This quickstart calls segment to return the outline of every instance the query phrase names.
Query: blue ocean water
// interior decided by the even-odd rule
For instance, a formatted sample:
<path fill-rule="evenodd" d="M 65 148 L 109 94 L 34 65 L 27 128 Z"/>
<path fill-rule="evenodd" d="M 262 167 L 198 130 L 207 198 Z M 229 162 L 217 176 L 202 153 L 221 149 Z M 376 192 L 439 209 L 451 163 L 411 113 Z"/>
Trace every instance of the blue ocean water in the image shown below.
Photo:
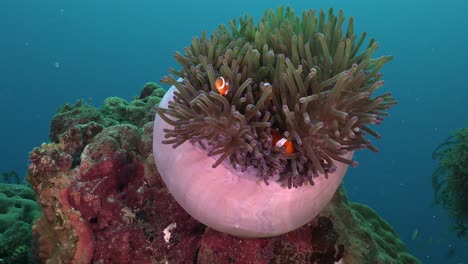
<path fill-rule="evenodd" d="M 468 21 L 465 17 L 468 10 L 468 2 L 462 0 L 436 1 L 369 0 L 355 1 L 246 1 L 219 1 L 89 0 L 71 1 L 49 0 L 36 1 L 21 0 L 0 1 L 0 131 L 0 172 L 15 170 L 24 176 L 28 163 L 28 151 L 48 140 L 50 120 L 58 107 L 66 102 L 75 102 L 78 98 L 90 99 L 98 107 L 106 97 L 118 96 L 129 100 L 139 93 L 145 82 L 156 81 L 168 73 L 168 67 L 177 67 L 172 54 L 190 44 L 191 38 L 205 30 L 210 33 L 220 24 L 247 13 L 258 19 L 266 8 L 275 8 L 279 5 L 289 5 L 298 13 L 307 9 L 342 9 L 346 17 L 353 16 L 355 20 L 355 31 L 366 31 L 381 44 L 376 56 L 393 55 L 394 59 L 383 68 L 386 91 L 391 91 L 400 103 L 391 110 L 391 115 L 377 130 L 384 138 L 374 142 L 381 152 L 377 154 L 365 150 L 355 156 L 361 165 L 357 168 L 350 168 L 344 181 L 351 200 L 364 203 L 372 207 L 393 226 L 412 252 L 424 263 L 468 263 L 468 245 L 447 231 L 450 225 L 443 209 L 431 206 L 434 197 L 430 178 L 437 164 L 431 159 L 432 150 L 455 130 L 468 125 L 468 109 L 465 103 L 468 99 L 467 74 Z M 411 239 L 411 233 L 417 229 L 420 235 Z"/>

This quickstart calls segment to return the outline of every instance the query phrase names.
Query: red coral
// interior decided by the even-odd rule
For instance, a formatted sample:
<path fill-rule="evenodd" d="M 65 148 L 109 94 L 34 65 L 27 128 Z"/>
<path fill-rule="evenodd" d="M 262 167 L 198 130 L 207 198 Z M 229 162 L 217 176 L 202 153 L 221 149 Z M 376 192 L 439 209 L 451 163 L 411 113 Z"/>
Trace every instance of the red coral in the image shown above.
<path fill-rule="evenodd" d="M 83 223 L 88 226 L 93 237 L 93 241 L 84 240 L 94 245 L 93 263 L 150 263 L 154 261 L 161 261 L 170 260 L 177 263 L 191 262 L 195 257 L 204 226 L 193 219 L 175 202 L 165 188 L 152 187 L 146 184 L 145 175 L 145 167 L 141 160 L 131 152 L 120 149 L 102 154 L 95 164 L 92 160 L 96 155 L 85 156 L 81 166 L 77 168 L 77 175 L 68 187 L 68 201 L 73 208 L 80 213 Z M 171 230 L 172 236 L 169 242 L 165 242 L 163 230 L 173 223 L 177 224 L 176 228 Z M 102 141 L 109 142 L 108 138 Z M 99 150 L 90 146 L 90 149 Z"/>
<path fill-rule="evenodd" d="M 73 227 L 75 233 L 78 238 L 76 246 L 75 254 L 73 259 L 73 263 L 90 263 L 94 253 L 94 248 L 93 235 L 88 224 L 81 219 L 79 212 L 72 210 L 68 201 L 68 188 L 60 192 L 61 201 L 62 207 L 67 217 L 69 222 Z"/>
<path fill-rule="evenodd" d="M 267 263 L 334 263 L 342 258 L 344 249 L 343 245 L 338 244 L 338 235 L 334 229 L 331 220 L 325 217 L 318 217 L 306 225 L 298 229 L 287 234 L 271 238 L 251 239 L 244 239 L 231 236 L 209 229 L 205 233 L 202 240 L 198 256 L 198 263 L 210 263 L 225 264 L 232 263 L 256 263 L 260 264 Z"/>

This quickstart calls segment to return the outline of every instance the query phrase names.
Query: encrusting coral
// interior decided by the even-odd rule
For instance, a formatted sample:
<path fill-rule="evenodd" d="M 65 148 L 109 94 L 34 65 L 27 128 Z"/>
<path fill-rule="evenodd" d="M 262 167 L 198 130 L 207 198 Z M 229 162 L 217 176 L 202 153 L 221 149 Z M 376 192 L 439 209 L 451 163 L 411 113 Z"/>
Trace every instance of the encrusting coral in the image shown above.
<path fill-rule="evenodd" d="M 350 151 L 367 148 L 373 151 L 378 151 L 365 136 L 381 137 L 368 125 L 379 124 L 387 114 L 386 110 L 396 102 L 390 93 L 374 95 L 375 91 L 384 84 L 380 68 L 393 57 L 385 56 L 374 59 L 370 58 L 379 45 L 372 39 L 364 46 L 365 32 L 359 38 L 354 31 L 353 17 L 348 20 L 346 31 L 342 29 L 345 19 L 341 10 L 337 16 L 331 8 L 327 16 L 323 10 L 317 15 L 314 9 L 304 12 L 301 17 L 295 15 L 292 9 L 279 7 L 276 12 L 267 11 L 256 26 L 248 16 L 229 22 L 230 30 L 223 24 L 208 38 L 205 33 L 199 38 L 194 38 L 190 47 L 185 49 L 185 54 L 176 53 L 175 58 L 182 65 L 182 70 L 170 70 L 182 81 L 170 76 L 163 78 L 163 82 L 175 86 L 177 90 L 167 108 L 157 108 L 157 114 L 174 129 L 166 129 L 166 139 L 162 143 L 171 144 L 175 148 L 187 141 L 198 144 L 207 151 L 208 155 L 216 157 L 215 167 L 226 159 L 236 168 L 245 170 L 250 166 L 256 168 L 259 176 L 267 183 L 275 175 L 279 174 L 281 182 L 287 183 L 288 187 L 298 187 L 307 182 L 313 185 L 313 178 L 321 174 L 327 175 L 335 170 L 335 161 L 357 166 L 357 162 L 341 157 Z M 274 137 L 281 137 L 290 142 L 292 151 L 285 152 L 285 146 L 278 146 L 271 143 L 277 141 Z M 220 78 L 229 85 L 229 91 L 218 92 L 216 79 Z"/>
<path fill-rule="evenodd" d="M 32 233 L 31 228 L 34 223 L 39 217 L 41 213 L 41 209 L 35 200 L 35 194 L 33 190 L 26 185 L 10 184 L 0 183 L 0 263 L 34 263 L 31 252 L 32 244 Z"/>
<path fill-rule="evenodd" d="M 435 203 L 442 205 L 454 223 L 453 227 L 459 237 L 463 238 L 468 241 L 468 152 L 468 128 L 464 128 L 457 131 L 452 135 L 446 139 L 446 141 L 437 147 L 433 154 L 433 158 L 439 161 L 438 167 L 432 176 L 432 182 L 435 193 Z"/>

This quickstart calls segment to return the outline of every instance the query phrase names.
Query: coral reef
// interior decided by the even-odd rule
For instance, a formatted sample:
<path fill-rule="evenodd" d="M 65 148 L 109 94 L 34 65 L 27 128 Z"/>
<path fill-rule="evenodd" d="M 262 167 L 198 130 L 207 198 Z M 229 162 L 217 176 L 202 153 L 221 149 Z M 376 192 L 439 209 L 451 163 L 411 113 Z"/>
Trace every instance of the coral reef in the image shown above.
<path fill-rule="evenodd" d="M 52 143 L 36 148 L 31 152 L 28 179 L 37 194 L 37 199 L 44 212 L 41 218 L 34 226 L 35 254 L 40 263 L 245 263 L 301 263 L 313 261 L 317 263 L 334 263 L 341 260 L 345 263 L 420 263 L 410 255 L 393 230 L 370 209 L 348 202 L 344 190 L 337 192 L 333 201 L 321 215 L 296 231 L 269 239 L 242 239 L 223 234 L 206 227 L 188 215 L 170 195 L 160 177 L 152 157 L 152 119 L 148 113 L 144 125 L 126 123 L 108 126 L 95 121 L 110 118 L 102 111 L 93 109 L 103 115 L 97 119 L 76 121 L 75 117 L 62 118 L 63 125 L 58 122 L 51 128 L 61 127 L 61 133 L 54 132 L 56 136 Z M 163 91 L 159 88 L 150 90 L 145 87 L 142 93 L 146 99 L 146 104 L 157 101 Z M 78 125 L 81 131 L 71 138 L 70 131 L 76 131 Z M 87 129 L 93 126 L 101 129 Z M 149 108 L 148 104 L 141 107 Z"/>
<path fill-rule="evenodd" d="M 32 234 L 31 229 L 34 222 L 40 215 L 41 210 L 35 199 L 35 194 L 33 190 L 27 186 L 23 185 L 9 184 L 0 183 L 0 263 L 30 263 L 33 261 L 31 253 L 32 245 Z"/>
<path fill-rule="evenodd" d="M 330 203 L 320 215 L 331 219 L 339 233 L 344 238 L 343 243 L 347 253 L 343 259 L 343 263 L 420 263 L 415 257 L 408 253 L 406 246 L 399 238 L 397 233 L 393 229 L 391 225 L 384 220 L 372 209 L 364 204 L 349 202 L 343 186 L 335 195 Z"/>
<path fill-rule="evenodd" d="M 154 112 L 151 110 L 153 106 L 158 104 L 165 92 L 163 88 L 154 82 L 150 82 L 145 85 L 140 95 L 130 102 L 130 103 L 123 99 L 115 97 L 111 97 L 105 100 L 104 105 L 99 108 L 93 107 L 82 100 L 77 101 L 75 104 L 66 104 L 62 106 L 57 110 L 57 114 L 52 119 L 51 124 L 50 139 L 54 142 L 59 142 L 59 136 L 72 127 L 82 125 L 95 123 L 103 127 L 125 123 L 135 125 L 140 127 L 149 121 L 154 119 Z"/>
<path fill-rule="evenodd" d="M 468 128 L 463 128 L 456 131 L 441 144 L 436 149 L 433 154 L 433 159 L 438 160 L 438 166 L 432 177 L 432 182 L 435 194 L 435 204 L 441 205 L 447 212 L 453 223 L 453 229 L 457 232 L 457 236 L 468 241 Z"/>
<path fill-rule="evenodd" d="M 384 85 L 380 68 L 393 57 L 371 58 L 379 44 L 372 39 L 365 45 L 366 32 L 359 36 L 354 32 L 353 17 L 348 20 L 346 29 L 342 29 L 345 19 L 342 10 L 336 14 L 331 8 L 328 12 L 311 10 L 303 12 L 301 16 L 295 15 L 292 9 L 279 7 L 276 12 L 268 10 L 257 24 L 248 15 L 229 23 L 229 29 L 223 24 L 208 38 L 205 33 L 199 38 L 194 38 L 191 45 L 185 49 L 185 54 L 176 53 L 175 57 L 182 67 L 181 71 L 171 70 L 175 76 L 184 79 L 180 81 L 172 76 L 166 76 L 162 81 L 177 88 L 173 101 L 165 108 L 158 108 L 158 115 L 174 128 L 166 130 L 166 139 L 162 142 L 177 147 L 186 141 L 199 144 L 207 151 L 207 155 L 216 157 L 213 167 L 218 166 L 225 159 L 234 167 L 244 171 L 251 166 L 258 170 L 258 176 L 267 183 L 276 175 L 280 175 L 279 181 L 286 182 L 290 189 L 308 183 L 313 184 L 313 178 L 335 172 L 337 162 L 357 166 L 357 162 L 342 157 L 350 151 L 366 148 L 377 151 L 366 136 L 381 137 L 369 125 L 380 124 L 388 114 L 387 110 L 396 103 L 390 93 L 375 95 L 375 91 Z M 286 142 L 283 146 L 274 143 L 283 137 Z"/>
<path fill-rule="evenodd" d="M 140 95 L 130 102 L 120 98 L 112 97 L 107 99 L 102 107 L 98 108 L 93 107 L 82 100 L 77 101 L 75 104 L 66 104 L 59 108 L 56 115 L 52 118 L 51 125 L 50 138 L 53 142 L 60 143 L 64 146 L 66 152 L 72 156 L 73 167 L 79 164 L 80 154 L 93 136 L 100 132 L 105 127 L 120 124 L 132 124 L 140 127 L 154 118 L 154 112 L 151 110 L 154 105 L 158 104 L 165 92 L 162 87 L 151 81 L 145 85 Z M 67 144 L 62 143 L 67 141 Z"/>

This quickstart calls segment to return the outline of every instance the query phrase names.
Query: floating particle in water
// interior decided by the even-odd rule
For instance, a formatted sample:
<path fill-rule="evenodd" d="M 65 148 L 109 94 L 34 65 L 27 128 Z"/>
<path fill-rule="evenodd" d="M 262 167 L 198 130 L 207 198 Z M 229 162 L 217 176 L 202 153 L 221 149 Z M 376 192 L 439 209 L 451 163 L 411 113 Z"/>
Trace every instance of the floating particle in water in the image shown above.
<path fill-rule="evenodd" d="M 65 15 L 64 14 L 64 9 L 60 9 L 59 11 L 61 16 Z"/>
<path fill-rule="evenodd" d="M 55 68 L 59 68 L 60 67 L 60 63 L 57 61 L 53 63 L 53 67 Z"/>

